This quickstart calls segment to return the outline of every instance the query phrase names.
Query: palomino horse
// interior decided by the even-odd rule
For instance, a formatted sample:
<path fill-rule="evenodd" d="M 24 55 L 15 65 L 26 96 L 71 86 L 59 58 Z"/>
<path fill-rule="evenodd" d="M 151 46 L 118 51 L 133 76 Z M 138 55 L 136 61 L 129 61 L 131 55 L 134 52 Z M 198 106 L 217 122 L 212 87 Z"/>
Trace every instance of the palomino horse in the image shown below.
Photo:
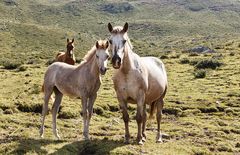
<path fill-rule="evenodd" d="M 59 52 L 56 56 L 55 61 L 60 62 L 64 62 L 68 64 L 74 65 L 76 61 L 75 58 L 73 51 L 74 47 L 74 39 L 71 40 L 73 41 L 69 41 L 69 39 L 67 39 L 67 51 L 65 52 Z"/>
<path fill-rule="evenodd" d="M 50 97 L 53 91 L 55 95 L 55 100 L 53 104 L 52 110 L 53 132 L 55 136 L 59 139 L 58 131 L 56 125 L 56 115 L 59 109 L 62 99 L 63 95 L 74 96 L 81 98 L 82 106 L 82 110 L 84 126 L 83 133 L 85 139 L 89 139 L 89 125 L 93 110 L 93 105 L 96 99 L 97 95 L 97 91 L 99 90 L 101 82 L 100 75 L 105 75 L 107 68 L 107 61 L 109 57 L 108 48 L 109 42 L 101 40 L 96 42 L 96 45 L 92 47 L 92 49 L 85 55 L 84 60 L 79 66 L 75 66 L 60 62 L 56 62 L 49 66 L 45 74 L 44 81 L 44 101 L 42 113 L 42 122 L 40 130 L 40 136 L 43 137 L 44 127 L 44 122 L 48 109 L 48 103 Z"/>
<path fill-rule="evenodd" d="M 136 118 L 138 129 L 137 140 L 138 144 L 142 144 L 146 139 L 145 131 L 146 125 L 147 116 L 146 109 L 146 104 L 150 105 L 150 117 L 152 117 L 156 108 L 157 110 L 157 142 L 162 142 L 162 138 L 160 131 L 160 123 L 162 115 L 162 111 L 164 102 L 163 99 L 166 93 L 167 89 L 167 76 L 164 65 L 161 60 L 155 57 L 141 57 L 132 51 L 132 46 L 129 39 L 127 35 L 128 23 L 125 24 L 124 27 L 119 26 L 113 27 L 109 22 L 108 27 L 111 34 L 109 41 L 110 43 L 110 49 L 112 52 L 112 64 L 116 71 L 113 76 L 114 89 L 115 89 L 120 106 L 123 115 L 123 119 L 125 124 L 125 142 L 129 144 L 129 139 L 130 137 L 128 124 L 129 120 L 129 116 L 127 110 L 127 104 L 128 102 L 137 104 L 137 111 Z"/>

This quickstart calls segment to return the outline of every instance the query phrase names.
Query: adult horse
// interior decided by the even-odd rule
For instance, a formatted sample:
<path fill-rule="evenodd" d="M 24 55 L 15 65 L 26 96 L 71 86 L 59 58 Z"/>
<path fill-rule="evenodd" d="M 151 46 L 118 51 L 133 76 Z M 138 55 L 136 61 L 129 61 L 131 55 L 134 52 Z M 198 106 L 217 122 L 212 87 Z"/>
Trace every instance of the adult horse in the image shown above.
<path fill-rule="evenodd" d="M 67 47 L 66 45 L 67 51 L 65 52 L 59 52 L 56 56 L 55 61 L 58 62 L 64 62 L 71 65 L 74 65 L 76 61 L 75 58 L 73 50 L 74 52 L 74 39 L 71 40 L 71 42 L 68 38 L 67 40 Z"/>
<path fill-rule="evenodd" d="M 119 26 L 113 27 L 109 22 L 108 27 L 111 34 L 109 41 L 110 43 L 110 49 L 112 52 L 112 64 L 116 71 L 113 76 L 114 89 L 115 89 L 120 106 L 123 115 L 123 119 L 125 124 L 125 142 L 129 144 L 129 139 L 130 137 L 128 124 L 129 120 L 129 116 L 127 110 L 127 102 L 137 104 L 137 110 L 136 119 L 138 127 L 137 140 L 138 144 L 142 144 L 146 139 L 145 131 L 146 125 L 147 116 L 146 111 L 146 104 L 150 105 L 150 117 L 152 117 L 154 113 L 155 109 L 157 109 L 157 115 L 156 113 L 157 121 L 157 142 L 162 142 L 160 130 L 160 123 L 162 115 L 162 111 L 164 102 L 163 99 L 166 93 L 167 89 L 167 76 L 164 65 L 161 60 L 155 57 L 141 57 L 132 51 L 132 45 L 128 37 L 127 33 L 128 27 L 128 22 L 123 27 Z"/>
<path fill-rule="evenodd" d="M 52 110 L 53 132 L 55 136 L 59 139 L 60 137 L 56 125 L 56 116 L 60 106 L 62 99 L 63 95 L 75 96 L 81 98 L 82 106 L 83 122 L 84 124 L 83 135 L 85 139 L 89 139 L 89 125 L 93 110 L 93 105 L 97 96 L 97 91 L 99 90 L 101 82 L 100 74 L 105 75 L 107 68 L 107 61 L 109 57 L 108 49 L 108 45 L 109 45 L 108 41 L 103 41 L 101 40 L 96 42 L 96 45 L 92 47 L 92 49 L 85 55 L 84 60 L 81 64 L 77 66 L 73 66 L 65 63 L 60 62 L 56 62 L 49 66 L 45 74 L 43 87 L 44 89 L 44 101 L 42 113 L 42 122 L 40 130 L 40 136 L 43 137 L 44 127 L 44 122 L 48 109 L 48 103 L 50 97 L 53 91 L 55 95 L 55 100 L 53 104 Z"/>

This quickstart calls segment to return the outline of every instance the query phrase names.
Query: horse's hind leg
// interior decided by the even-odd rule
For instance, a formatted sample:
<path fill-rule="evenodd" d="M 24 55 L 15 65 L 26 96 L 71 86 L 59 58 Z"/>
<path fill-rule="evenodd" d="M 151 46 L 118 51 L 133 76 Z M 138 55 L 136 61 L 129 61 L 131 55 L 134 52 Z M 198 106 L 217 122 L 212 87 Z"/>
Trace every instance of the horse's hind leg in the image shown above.
<path fill-rule="evenodd" d="M 157 104 L 157 112 L 156 116 L 157 120 L 157 132 L 156 141 L 157 143 L 161 143 L 162 141 L 162 136 L 160 130 L 160 125 L 162 117 L 162 111 L 164 103 L 163 99 L 160 99 L 159 102 L 155 103 Z"/>
<path fill-rule="evenodd" d="M 52 92 L 52 89 L 46 89 L 45 87 L 44 94 L 44 103 L 42 109 L 42 116 L 41 123 L 41 127 L 39 133 L 40 131 L 40 137 L 44 138 L 43 137 L 44 129 L 44 123 L 46 115 L 48 111 L 48 106 L 49 100 L 51 96 Z"/>
<path fill-rule="evenodd" d="M 147 114 L 146 109 L 146 104 L 144 104 L 143 111 L 143 116 L 142 120 L 143 118 L 142 131 L 142 141 L 145 142 L 146 140 L 146 136 L 145 132 L 146 128 Z"/>
<path fill-rule="evenodd" d="M 54 134 L 56 138 L 60 139 L 60 137 L 58 133 L 56 122 L 56 117 L 61 103 L 63 95 L 57 88 L 54 88 L 55 98 L 55 100 L 53 104 L 52 111 L 52 116 L 53 134 Z"/>

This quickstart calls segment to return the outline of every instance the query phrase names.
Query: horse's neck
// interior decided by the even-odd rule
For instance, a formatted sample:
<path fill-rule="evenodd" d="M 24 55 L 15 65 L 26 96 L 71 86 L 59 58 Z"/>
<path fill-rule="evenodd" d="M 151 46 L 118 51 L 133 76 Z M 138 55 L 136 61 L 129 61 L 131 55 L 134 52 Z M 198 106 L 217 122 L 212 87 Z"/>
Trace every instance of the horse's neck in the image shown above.
<path fill-rule="evenodd" d="M 80 64 L 77 68 L 77 70 L 80 70 L 85 68 L 86 73 L 87 71 L 86 75 L 89 76 L 89 75 L 93 76 L 97 78 L 99 78 L 99 71 L 96 58 L 95 56 L 96 55 L 92 56 L 92 58 L 87 61 L 83 61 L 82 64 Z"/>
<path fill-rule="evenodd" d="M 70 58 L 73 58 L 73 52 L 71 55 L 71 52 L 67 50 L 66 52 L 66 56 Z"/>
<path fill-rule="evenodd" d="M 135 65 L 134 67 L 134 54 L 130 47 L 125 47 L 123 62 L 121 70 L 125 73 L 127 73 L 131 70 L 134 69 Z"/>
<path fill-rule="evenodd" d="M 90 69 L 90 73 L 98 78 L 99 78 L 99 70 L 96 58 L 96 56 L 93 56 L 88 65 L 89 65 Z"/>

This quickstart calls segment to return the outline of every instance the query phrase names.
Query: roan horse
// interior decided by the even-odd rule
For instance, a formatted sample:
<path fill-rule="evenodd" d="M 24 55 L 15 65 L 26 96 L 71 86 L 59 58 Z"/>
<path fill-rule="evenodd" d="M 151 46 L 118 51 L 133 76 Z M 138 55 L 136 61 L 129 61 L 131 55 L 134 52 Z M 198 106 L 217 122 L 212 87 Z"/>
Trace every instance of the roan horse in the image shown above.
<path fill-rule="evenodd" d="M 44 101 L 42 113 L 42 122 L 40 130 L 40 136 L 43 137 L 44 127 L 44 122 L 48 109 L 48 103 L 50 97 L 53 91 L 55 95 L 55 100 L 53 104 L 52 111 L 52 118 L 53 132 L 55 136 L 59 139 L 60 137 L 57 130 L 56 121 L 56 116 L 60 106 L 62 99 L 63 95 L 73 96 L 81 98 L 82 106 L 82 111 L 84 127 L 83 132 L 84 139 L 89 139 L 89 125 L 93 110 L 93 105 L 96 99 L 97 95 L 97 91 L 99 90 L 101 82 L 100 75 L 105 75 L 107 68 L 107 61 L 109 57 L 108 48 L 109 42 L 101 40 L 96 42 L 96 45 L 92 47 L 92 49 L 85 55 L 84 60 L 81 64 L 77 66 L 73 66 L 65 63 L 60 62 L 56 62 L 49 66 L 45 74 L 43 87 L 44 89 Z"/>
<path fill-rule="evenodd" d="M 157 133 L 156 142 L 162 142 L 162 137 L 160 131 L 160 123 L 162 115 L 162 111 L 164 102 L 163 99 L 166 93 L 167 89 L 167 76 L 164 65 L 161 60 L 155 57 L 141 57 L 132 51 L 132 46 L 127 34 L 128 27 L 128 23 L 125 23 L 124 27 L 119 26 L 113 27 L 109 22 L 108 27 L 111 34 L 109 39 L 110 45 L 110 49 L 112 52 L 112 64 L 116 71 L 113 76 L 114 89 L 115 89 L 121 110 L 122 110 L 123 118 L 125 125 L 125 142 L 129 144 L 129 139 L 130 137 L 128 124 L 129 120 L 129 116 L 127 110 L 127 103 L 133 103 L 137 104 L 137 110 L 136 119 L 138 127 L 137 140 L 138 144 L 142 144 L 146 139 L 145 131 L 146 125 L 147 116 L 146 109 L 146 104 L 150 105 L 150 117 L 153 117 L 156 108 L 157 110 Z"/>
<path fill-rule="evenodd" d="M 74 49 L 74 40 L 73 38 L 71 42 L 68 38 L 67 40 L 67 51 L 65 52 L 59 52 L 56 56 L 55 61 L 58 62 L 64 62 L 71 65 L 74 65 L 76 61 L 75 58 L 73 51 Z"/>

